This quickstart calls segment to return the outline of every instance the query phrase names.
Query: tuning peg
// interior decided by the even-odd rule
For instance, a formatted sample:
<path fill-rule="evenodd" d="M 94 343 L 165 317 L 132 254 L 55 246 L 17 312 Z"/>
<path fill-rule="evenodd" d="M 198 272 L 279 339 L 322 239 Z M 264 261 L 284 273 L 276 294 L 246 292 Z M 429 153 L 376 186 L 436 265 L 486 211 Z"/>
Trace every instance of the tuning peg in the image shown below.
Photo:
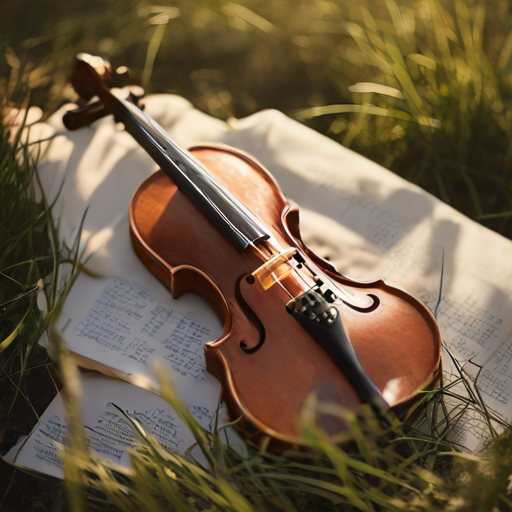
<path fill-rule="evenodd" d="M 101 102 L 97 101 L 97 102 L 92 103 L 67 112 L 63 117 L 63 124 L 69 131 L 73 131 L 89 125 L 94 122 L 108 115 L 108 111 Z"/>
<path fill-rule="evenodd" d="M 75 130 L 88 125 L 106 116 L 109 112 L 100 101 L 89 103 L 96 94 L 96 90 L 86 75 L 84 77 L 84 62 L 93 68 L 108 88 L 112 90 L 112 93 L 123 99 L 131 102 L 143 110 L 141 100 L 145 95 L 144 88 L 133 85 L 128 85 L 130 78 L 130 70 L 125 66 L 118 67 L 113 72 L 109 62 L 101 57 L 83 53 L 76 55 L 75 63 L 71 72 L 71 83 L 80 97 L 78 101 L 79 108 L 66 113 L 63 118 L 64 125 L 70 130 Z"/>
<path fill-rule="evenodd" d="M 132 101 L 135 105 L 140 106 L 139 103 L 145 95 L 145 91 L 142 87 L 135 85 L 130 85 L 123 88 L 123 91 L 128 91 L 128 97 L 129 101 Z"/>
<path fill-rule="evenodd" d="M 73 131 L 88 125 L 104 117 L 109 113 L 105 107 L 99 100 L 92 103 L 80 106 L 79 108 L 69 111 L 63 117 L 63 123 L 68 130 Z M 112 89 L 112 93 L 120 98 L 131 102 L 143 110 L 145 106 L 141 104 L 141 99 L 145 96 L 145 92 L 143 88 L 135 85 L 131 85 L 118 89 Z"/>
<path fill-rule="evenodd" d="M 129 68 L 125 66 L 120 66 L 112 73 L 112 82 L 115 87 L 124 87 L 129 85 L 131 74 L 131 72 Z"/>

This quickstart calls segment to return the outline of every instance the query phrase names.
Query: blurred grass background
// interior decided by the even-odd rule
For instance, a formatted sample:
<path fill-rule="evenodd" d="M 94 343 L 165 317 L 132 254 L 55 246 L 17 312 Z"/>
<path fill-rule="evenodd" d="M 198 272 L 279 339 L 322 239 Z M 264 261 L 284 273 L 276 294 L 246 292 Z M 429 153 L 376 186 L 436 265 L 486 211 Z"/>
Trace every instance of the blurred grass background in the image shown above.
<path fill-rule="evenodd" d="M 276 108 L 379 163 L 420 186 L 484 225 L 512 239 L 512 21 L 509 0 L 319 0 L 280 0 L 143 2 L 132 0 L 47 0 L 43 2 L 4 0 L 0 5 L 0 84 L 2 107 L 19 105 L 29 92 L 31 103 L 42 107 L 46 116 L 75 96 L 66 79 L 74 54 L 83 51 L 104 56 L 115 66 L 128 65 L 134 82 L 143 85 L 148 93 L 169 92 L 184 96 L 202 110 L 218 118 L 243 117 L 264 108 Z M 446 433 L 426 439 L 394 432 L 402 440 L 391 445 L 380 443 L 382 432 L 364 430 L 368 441 L 361 446 L 363 467 L 322 437 L 307 420 L 304 426 L 316 451 L 311 463 L 253 455 L 250 465 L 220 448 L 218 435 L 207 439 L 197 430 L 198 440 L 212 452 L 211 473 L 199 473 L 181 458 L 165 456 L 145 437 L 133 458 L 139 471 L 130 485 L 87 458 L 78 439 L 74 446 L 76 458 L 68 470 L 86 469 L 97 477 L 83 480 L 89 501 L 81 499 L 82 486 L 71 487 L 67 502 L 61 495 L 61 486 L 51 480 L 16 472 L 1 463 L 0 497 L 3 510 L 41 510 L 114 504 L 117 510 L 137 510 L 141 507 L 188 510 L 198 508 L 245 510 L 512 510 L 512 466 L 510 434 L 498 438 L 485 458 L 470 460 L 453 458 L 453 447 L 442 443 Z M 63 262 L 77 266 L 74 251 L 54 245 L 57 221 L 51 217 L 50 205 L 35 202 L 32 179 L 35 167 L 27 157 L 21 164 L 13 156 L 24 149 L 20 141 L 10 141 L 3 121 L 0 149 L 0 344 L 1 441 L 3 450 L 21 433 L 27 434 L 58 388 L 58 375 L 67 377 L 69 363 L 62 364 L 59 373 L 34 341 L 46 329 L 67 289 L 56 290 L 56 273 Z M 50 300 L 47 315 L 40 312 L 33 298 L 41 286 Z M 169 400 L 179 409 L 169 386 Z"/>
<path fill-rule="evenodd" d="M 188 98 L 196 107 L 218 118 L 242 117 L 264 108 L 277 108 L 416 183 L 477 221 L 511 238 L 512 197 L 511 180 L 512 154 L 512 61 L 511 4 L 506 0 L 359 0 L 310 2 L 305 0 L 248 0 L 236 3 L 220 0 L 193 0 L 156 3 L 127 0 L 84 0 L 33 2 L 4 0 L 0 8 L 0 29 L 3 59 L 0 55 L 0 76 L 4 81 L 13 71 L 28 74 L 34 103 L 43 107 L 47 115 L 75 95 L 66 80 L 73 55 L 80 51 L 106 56 L 115 66 L 128 65 L 133 71 L 133 79 L 150 92 L 173 92 Z"/>

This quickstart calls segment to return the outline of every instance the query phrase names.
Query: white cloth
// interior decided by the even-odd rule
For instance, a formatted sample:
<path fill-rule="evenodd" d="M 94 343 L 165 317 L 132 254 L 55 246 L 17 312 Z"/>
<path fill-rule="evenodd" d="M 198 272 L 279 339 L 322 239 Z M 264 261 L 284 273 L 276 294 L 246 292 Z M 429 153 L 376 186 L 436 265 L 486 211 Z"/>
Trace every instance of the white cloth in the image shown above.
<path fill-rule="evenodd" d="M 421 189 L 361 156 L 274 110 L 266 110 L 240 120 L 233 119 L 226 123 L 203 114 L 182 98 L 171 95 L 155 95 L 145 99 L 147 113 L 163 126 L 175 140 L 185 147 L 200 142 L 223 142 L 252 154 L 272 172 L 287 195 L 301 207 L 301 229 L 305 242 L 321 256 L 328 256 L 343 274 L 362 280 L 386 279 L 388 283 L 403 287 L 433 307 L 437 301 L 444 252 L 444 283 L 438 318 L 444 339 L 454 354 L 463 362 L 471 360 L 484 366 L 477 383 L 486 403 L 512 421 L 512 323 L 510 294 L 512 287 L 512 242 L 472 221 Z M 50 201 L 60 192 L 55 213 L 61 215 L 61 234 L 69 241 L 88 206 L 84 227 L 85 234 L 101 233 L 91 239 L 89 250 L 98 250 L 108 239 L 112 230 L 125 218 L 130 199 L 137 186 L 157 167 L 128 134 L 117 129 L 110 117 L 76 132 L 67 132 L 62 125 L 62 114 L 71 106 L 65 106 L 47 121 L 56 135 L 38 169 Z M 116 264 L 106 244 L 88 263 L 89 269 L 108 278 Z"/>

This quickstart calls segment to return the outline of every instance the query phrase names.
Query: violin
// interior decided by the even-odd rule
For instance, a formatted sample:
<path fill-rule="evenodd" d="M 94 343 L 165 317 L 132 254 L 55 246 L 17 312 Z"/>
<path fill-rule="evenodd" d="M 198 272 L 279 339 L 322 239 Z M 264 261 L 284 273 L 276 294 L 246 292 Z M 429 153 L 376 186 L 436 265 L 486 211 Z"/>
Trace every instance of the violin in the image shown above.
<path fill-rule="evenodd" d="M 382 418 L 389 409 L 404 416 L 417 401 L 421 390 L 433 388 L 441 379 L 440 364 L 441 339 L 437 323 L 428 308 L 406 292 L 387 285 L 382 281 L 360 282 L 341 275 L 332 264 L 313 253 L 301 239 L 298 207 L 286 199 L 272 174 L 251 156 L 237 149 L 217 144 L 200 144 L 185 150 L 172 140 L 164 130 L 137 106 L 142 95 L 139 91 L 113 95 L 108 86 L 123 81 L 123 73 L 114 73 L 107 62 L 81 53 L 76 59 L 71 76 L 72 83 L 82 99 L 82 107 L 63 116 L 68 129 L 77 129 L 107 114 L 113 114 L 161 168 L 145 180 L 134 193 L 129 209 L 130 232 L 133 249 L 148 270 L 168 287 L 175 299 L 186 293 L 195 293 L 207 300 L 225 326 L 220 338 L 205 345 L 206 369 L 221 382 L 222 395 L 232 419 L 241 418 L 239 425 L 245 435 L 257 442 L 266 436 L 270 437 L 269 449 L 277 450 L 298 443 L 297 419 L 308 395 L 314 391 L 320 400 L 337 403 L 351 409 L 367 403 Z M 86 103 L 96 96 L 97 102 Z"/>

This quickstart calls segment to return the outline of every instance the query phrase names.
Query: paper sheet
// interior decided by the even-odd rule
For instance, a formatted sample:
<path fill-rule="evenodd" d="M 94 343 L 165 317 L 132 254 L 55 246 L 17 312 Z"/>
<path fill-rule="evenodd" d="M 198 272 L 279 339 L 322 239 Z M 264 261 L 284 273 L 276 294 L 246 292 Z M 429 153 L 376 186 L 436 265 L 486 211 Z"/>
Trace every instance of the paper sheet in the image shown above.
<path fill-rule="evenodd" d="M 512 326 L 510 297 L 512 289 L 512 243 L 470 220 L 414 185 L 276 111 L 263 111 L 241 120 L 232 120 L 227 124 L 202 114 L 181 98 L 169 95 L 146 98 L 147 110 L 183 147 L 202 141 L 222 142 L 251 153 L 272 172 L 287 195 L 300 205 L 302 238 L 321 256 L 328 256 L 343 274 L 365 280 L 384 278 L 391 284 L 402 286 L 434 308 L 438 299 L 442 262 L 444 257 L 444 282 L 438 317 L 444 340 L 451 351 L 463 362 L 472 360 L 483 366 L 477 385 L 487 405 L 512 421 L 510 396 L 512 389 Z M 62 236 L 70 238 L 88 204 L 89 210 L 85 222 L 86 233 L 98 233 L 91 246 L 102 247 L 89 263 L 91 269 L 109 278 L 115 275 L 131 277 L 118 269 L 119 250 L 108 240 L 121 231 L 131 195 L 140 182 L 157 167 L 125 133 L 119 133 L 111 119 L 106 119 L 89 128 L 70 133 L 62 129 L 62 109 L 49 120 L 58 135 L 40 169 L 43 179 L 54 175 L 51 197 L 60 188 L 65 170 L 66 179 L 57 207 L 63 214 Z M 86 277 L 75 285 L 76 303 L 69 304 L 75 324 L 82 320 L 105 288 L 106 283 L 87 283 Z M 180 309 L 177 305 L 170 308 L 184 314 L 190 311 L 202 318 L 192 306 Z M 154 291 L 160 288 L 151 283 L 148 287 L 140 273 L 136 281 Z M 95 289 L 81 302 L 77 290 Z M 74 327 L 65 331 L 65 340 L 74 331 Z M 126 239 L 120 243 L 128 252 Z M 206 327 L 214 334 L 215 327 Z"/>
<path fill-rule="evenodd" d="M 58 323 L 65 343 L 72 352 L 115 369 L 126 374 L 142 376 L 147 379 L 147 384 L 156 389 L 159 385 L 155 376 L 153 363 L 156 358 L 163 358 L 169 365 L 177 393 L 185 404 L 206 406 L 214 409 L 219 402 L 220 386 L 217 380 L 207 372 L 204 354 L 204 344 L 220 337 L 223 327 L 214 312 L 204 300 L 194 295 L 186 295 L 175 301 L 167 288 L 149 273 L 133 252 L 130 246 L 128 220 L 126 216 L 116 228 L 101 250 L 111 255 L 108 267 L 112 272 L 112 276 L 99 279 L 91 277 L 84 273 L 79 276 L 66 301 Z"/>
<path fill-rule="evenodd" d="M 83 397 L 81 403 L 82 418 L 84 425 L 84 432 L 89 446 L 97 456 L 106 462 L 125 467 L 131 467 L 129 452 L 137 438 L 128 418 L 136 420 L 165 448 L 184 453 L 195 441 L 194 437 L 170 405 L 157 395 L 133 385 L 92 373 L 82 375 Z M 12 463 L 60 478 L 64 477 L 61 450 L 64 444 L 67 430 L 64 413 L 64 404 L 59 393 L 43 414 L 40 422 L 28 438 L 11 449 L 5 459 Z M 210 429 L 215 410 L 197 406 L 189 407 L 191 413 L 203 428 Z"/>

